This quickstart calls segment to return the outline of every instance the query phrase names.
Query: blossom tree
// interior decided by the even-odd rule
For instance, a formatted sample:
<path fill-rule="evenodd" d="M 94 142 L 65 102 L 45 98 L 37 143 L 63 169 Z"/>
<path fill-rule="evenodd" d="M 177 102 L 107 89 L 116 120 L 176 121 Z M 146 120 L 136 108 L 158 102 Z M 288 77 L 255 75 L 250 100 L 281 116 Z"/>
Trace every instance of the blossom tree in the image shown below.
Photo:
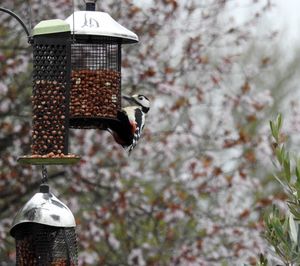
<path fill-rule="evenodd" d="M 142 93 L 151 98 L 151 108 L 142 138 L 130 156 L 116 143 L 108 132 L 96 130 L 71 130 L 70 152 L 83 156 L 81 162 L 73 167 L 49 167 L 51 189 L 73 210 L 78 225 L 79 265 L 221 265 L 254 264 L 258 254 L 265 251 L 267 245 L 260 234 L 263 229 L 261 210 L 279 196 L 265 196 L 262 180 L 269 174 L 265 158 L 272 153 L 268 138 L 267 120 L 272 109 L 281 99 L 276 97 L 273 84 L 261 81 L 264 75 L 272 73 L 276 60 L 268 49 L 256 50 L 253 44 L 266 39 L 271 43 L 276 40 L 276 32 L 271 30 L 258 36 L 255 30 L 264 16 L 273 7 L 269 0 L 260 0 L 242 4 L 238 1 L 215 0 L 203 1 L 189 0 L 117 1 L 108 0 L 98 2 L 97 8 L 109 13 L 122 24 L 139 35 L 141 44 L 123 47 L 122 80 L 122 89 L 125 94 Z M 1 112 L 0 131 L 1 172 L 0 181 L 0 259 L 9 262 L 14 260 L 13 239 L 7 236 L 13 215 L 37 189 L 41 179 L 38 167 L 18 165 L 15 159 L 21 155 L 30 153 L 30 136 L 31 52 L 15 21 L 1 13 L 0 33 L 3 40 L 0 45 L 0 108 Z M 42 19 L 63 18 L 72 12 L 72 0 L 57 0 L 42 8 L 40 1 L 30 1 L 35 23 Z M 28 4 L 15 1 L 4 1 L 3 6 L 13 9 L 28 19 Z M 234 17 L 234 10 L 249 7 L 249 12 L 242 21 Z M 75 8 L 82 8 L 82 3 L 78 2 Z"/>

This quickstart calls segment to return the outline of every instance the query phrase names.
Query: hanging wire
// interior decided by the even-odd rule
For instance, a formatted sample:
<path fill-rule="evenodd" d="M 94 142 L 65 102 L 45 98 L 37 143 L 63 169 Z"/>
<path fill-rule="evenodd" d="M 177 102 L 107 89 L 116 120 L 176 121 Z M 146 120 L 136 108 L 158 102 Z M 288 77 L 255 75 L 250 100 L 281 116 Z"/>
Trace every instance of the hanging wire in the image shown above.
<path fill-rule="evenodd" d="M 32 14 L 31 1 L 29 0 L 27 0 L 28 6 L 29 20 L 29 28 L 31 34 L 32 31 Z"/>
<path fill-rule="evenodd" d="M 42 184 L 44 184 L 48 182 L 48 174 L 47 169 L 44 164 L 43 166 L 42 164 Z"/>
<path fill-rule="evenodd" d="M 73 34 L 72 35 L 73 43 L 75 43 L 75 0 L 72 1 L 72 5 L 73 13 L 72 11 L 73 15 Z"/>

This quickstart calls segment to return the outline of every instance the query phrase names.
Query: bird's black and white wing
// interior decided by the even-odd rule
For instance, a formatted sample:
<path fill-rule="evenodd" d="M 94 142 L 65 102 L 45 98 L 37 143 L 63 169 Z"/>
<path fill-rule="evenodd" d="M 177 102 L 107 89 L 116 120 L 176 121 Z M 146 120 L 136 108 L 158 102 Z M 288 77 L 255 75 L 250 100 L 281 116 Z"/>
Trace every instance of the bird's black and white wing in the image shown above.
<path fill-rule="evenodd" d="M 130 153 L 135 147 L 137 143 L 141 136 L 142 131 L 144 127 L 145 121 L 145 115 L 140 108 L 134 108 L 136 109 L 132 110 L 134 114 L 133 116 L 129 118 L 131 124 L 134 129 L 133 136 L 132 144 L 128 147 L 128 152 Z"/>

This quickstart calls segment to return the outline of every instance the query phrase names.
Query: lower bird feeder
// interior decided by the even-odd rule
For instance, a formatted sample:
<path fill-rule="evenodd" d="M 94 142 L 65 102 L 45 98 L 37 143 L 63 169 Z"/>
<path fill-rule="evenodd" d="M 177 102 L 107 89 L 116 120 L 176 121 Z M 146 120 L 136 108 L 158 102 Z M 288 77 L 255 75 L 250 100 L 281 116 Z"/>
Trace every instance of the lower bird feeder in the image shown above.
<path fill-rule="evenodd" d="M 46 185 L 41 185 L 40 192 L 35 194 L 18 213 L 15 218 L 10 233 L 15 238 L 16 244 L 16 266 L 23 266 L 27 265 L 34 266 L 42 266 L 46 265 L 57 266 L 72 266 L 78 265 L 78 254 L 75 227 L 76 226 L 74 217 L 69 208 L 49 192 L 49 187 Z"/>

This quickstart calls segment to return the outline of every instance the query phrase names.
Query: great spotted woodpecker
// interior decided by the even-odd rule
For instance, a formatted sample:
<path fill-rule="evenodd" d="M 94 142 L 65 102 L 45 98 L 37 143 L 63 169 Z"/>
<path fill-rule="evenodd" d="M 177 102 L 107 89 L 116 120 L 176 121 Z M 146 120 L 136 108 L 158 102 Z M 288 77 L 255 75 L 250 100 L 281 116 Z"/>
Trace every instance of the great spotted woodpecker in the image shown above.
<path fill-rule="evenodd" d="M 136 145 L 138 140 L 139 140 L 143 129 L 145 124 L 145 118 L 150 108 L 150 102 L 148 98 L 143 95 L 138 94 L 131 96 L 121 96 L 128 101 L 133 104 L 131 106 L 125 107 L 117 114 L 118 123 L 114 123 L 110 126 L 109 130 L 112 134 L 116 142 L 121 145 L 128 150 L 129 155 Z"/>

